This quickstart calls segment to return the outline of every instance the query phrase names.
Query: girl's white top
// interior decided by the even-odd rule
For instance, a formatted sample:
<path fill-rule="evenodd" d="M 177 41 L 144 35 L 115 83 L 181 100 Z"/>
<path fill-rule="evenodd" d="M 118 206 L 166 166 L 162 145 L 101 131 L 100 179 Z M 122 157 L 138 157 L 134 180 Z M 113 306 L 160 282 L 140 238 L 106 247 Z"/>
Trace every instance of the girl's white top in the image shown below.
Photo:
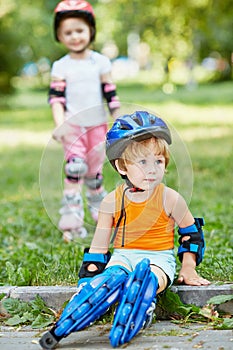
<path fill-rule="evenodd" d="M 105 123 L 107 120 L 107 114 L 102 95 L 101 80 L 101 75 L 106 74 L 111 72 L 111 62 L 107 57 L 95 51 L 90 51 L 90 56 L 85 59 L 74 59 L 68 54 L 53 63 L 51 73 L 52 78 L 60 79 L 66 81 L 66 118 L 71 118 L 70 123 L 85 127 L 99 125 Z"/>

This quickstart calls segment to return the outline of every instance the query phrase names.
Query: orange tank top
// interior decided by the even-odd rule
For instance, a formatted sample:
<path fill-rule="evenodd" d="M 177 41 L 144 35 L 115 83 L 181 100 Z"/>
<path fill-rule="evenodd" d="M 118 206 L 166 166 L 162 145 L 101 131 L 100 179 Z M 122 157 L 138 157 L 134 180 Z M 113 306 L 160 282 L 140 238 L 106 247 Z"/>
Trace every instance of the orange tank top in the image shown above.
<path fill-rule="evenodd" d="M 154 192 L 148 200 L 141 203 L 132 202 L 125 195 L 125 208 L 126 216 L 125 227 L 124 246 L 122 246 L 122 241 L 124 218 L 122 219 L 114 241 L 114 248 L 153 250 L 165 250 L 174 248 L 174 221 L 172 218 L 168 217 L 163 207 L 163 202 L 164 184 L 160 184 L 156 188 Z M 120 216 L 121 210 L 122 195 L 124 188 L 123 184 L 116 188 L 115 194 L 116 204 L 116 209 L 113 224 L 115 228 Z"/>

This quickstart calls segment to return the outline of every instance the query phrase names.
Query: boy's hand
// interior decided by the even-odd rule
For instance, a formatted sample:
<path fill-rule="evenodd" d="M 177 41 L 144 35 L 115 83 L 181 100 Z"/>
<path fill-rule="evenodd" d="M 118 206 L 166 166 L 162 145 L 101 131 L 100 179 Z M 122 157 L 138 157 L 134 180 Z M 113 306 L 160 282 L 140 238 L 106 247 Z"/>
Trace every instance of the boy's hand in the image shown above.
<path fill-rule="evenodd" d="M 181 271 L 180 269 L 179 276 L 177 282 L 180 284 L 184 283 L 184 284 L 196 286 L 207 285 L 211 284 L 211 282 L 206 279 L 205 279 L 198 275 L 194 267 L 192 266 L 182 266 Z"/>

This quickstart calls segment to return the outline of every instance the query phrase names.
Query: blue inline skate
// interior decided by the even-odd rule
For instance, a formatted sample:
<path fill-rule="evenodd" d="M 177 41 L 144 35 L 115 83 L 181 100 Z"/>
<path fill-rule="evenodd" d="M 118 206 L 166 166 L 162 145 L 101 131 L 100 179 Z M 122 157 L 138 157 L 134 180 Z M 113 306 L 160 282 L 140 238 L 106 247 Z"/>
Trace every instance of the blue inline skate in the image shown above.
<path fill-rule="evenodd" d="M 131 340 L 140 330 L 142 328 L 149 325 L 152 319 L 154 308 L 155 310 L 156 298 L 156 292 L 158 288 L 158 281 L 156 276 L 151 272 L 149 259 L 144 259 L 139 263 L 138 263 L 134 271 L 130 275 L 127 280 L 119 302 L 119 304 L 115 314 L 114 321 L 109 337 L 111 345 L 117 347 Z"/>
<path fill-rule="evenodd" d="M 121 266 L 113 266 L 108 268 L 102 272 L 91 278 L 81 278 L 77 293 L 74 295 L 65 308 L 60 318 L 52 329 L 44 334 L 39 342 L 43 349 L 55 349 L 61 339 L 67 337 L 70 333 L 79 331 L 90 325 L 106 313 L 110 306 L 117 302 L 119 302 L 114 318 L 114 322 L 109 337 L 112 346 L 116 347 L 128 342 L 139 332 L 141 328 L 148 324 L 155 306 L 158 284 L 156 276 L 151 272 L 149 259 L 143 259 L 130 274 L 128 270 Z M 86 251 L 83 264 L 81 268 L 79 276 L 87 276 L 87 267 L 92 261 L 93 256 L 99 271 L 103 269 L 110 257 L 105 255 L 94 256 Z M 104 257 L 105 261 L 100 262 Z"/>
<path fill-rule="evenodd" d="M 127 277 L 127 272 L 119 266 L 115 266 L 107 269 L 102 273 L 90 279 L 79 286 L 78 291 L 69 302 L 62 313 L 61 317 L 52 329 L 43 335 L 39 342 L 43 349 L 55 349 L 59 341 L 63 338 L 67 337 L 70 333 L 79 331 L 90 325 L 104 314 L 105 314 L 111 305 L 118 301 L 123 288 L 124 283 Z"/>

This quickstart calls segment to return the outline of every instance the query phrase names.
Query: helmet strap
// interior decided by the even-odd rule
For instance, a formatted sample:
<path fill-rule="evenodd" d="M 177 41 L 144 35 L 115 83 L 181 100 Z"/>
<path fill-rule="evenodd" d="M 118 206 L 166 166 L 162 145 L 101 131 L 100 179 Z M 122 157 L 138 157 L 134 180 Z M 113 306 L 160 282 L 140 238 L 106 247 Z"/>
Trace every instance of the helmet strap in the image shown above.
<path fill-rule="evenodd" d="M 126 175 L 121 175 L 121 176 L 126 182 L 127 187 L 124 190 L 122 195 L 121 210 L 120 216 L 117 223 L 114 231 L 113 236 L 111 240 L 111 243 L 113 243 L 116 237 L 121 221 L 123 220 L 123 224 L 122 243 L 122 247 L 124 247 L 125 241 L 125 230 L 126 218 L 125 203 L 124 205 L 125 199 L 125 194 L 128 189 L 131 192 L 143 192 L 145 191 L 141 189 L 134 186 L 130 181 Z"/>
<path fill-rule="evenodd" d="M 144 192 L 144 190 L 134 186 L 128 178 L 127 175 L 121 175 L 121 177 L 125 180 L 126 184 L 129 189 L 130 192 Z"/>

